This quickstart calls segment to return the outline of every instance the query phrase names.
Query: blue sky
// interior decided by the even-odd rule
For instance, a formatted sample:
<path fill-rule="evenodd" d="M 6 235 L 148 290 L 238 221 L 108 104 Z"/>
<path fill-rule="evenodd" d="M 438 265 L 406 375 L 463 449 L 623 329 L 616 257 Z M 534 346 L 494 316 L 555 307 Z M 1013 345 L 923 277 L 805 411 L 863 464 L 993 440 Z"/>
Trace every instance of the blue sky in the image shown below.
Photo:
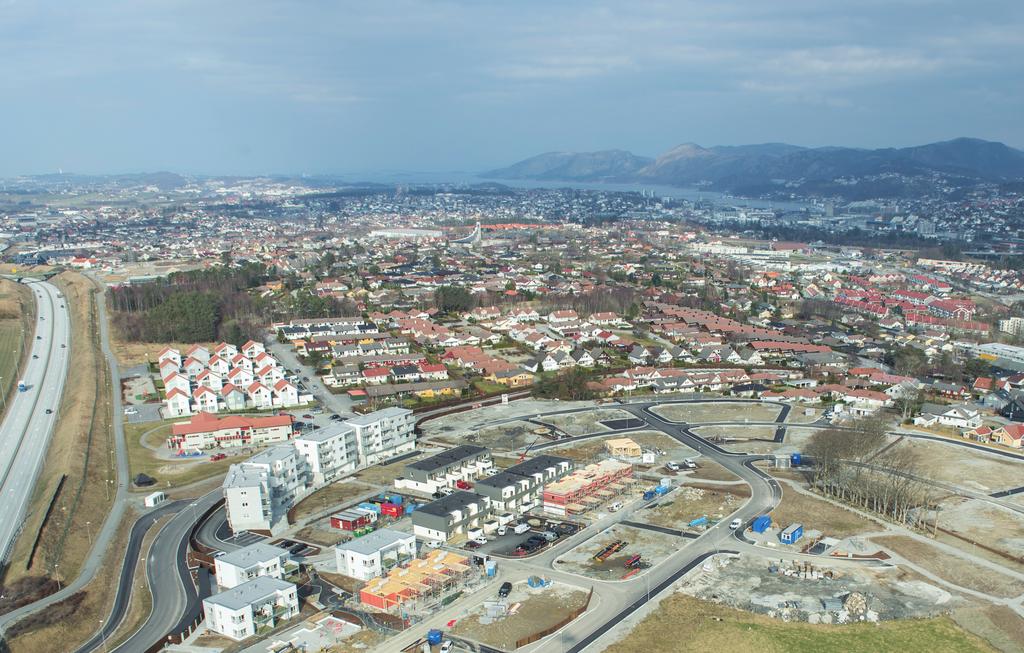
<path fill-rule="evenodd" d="M 0 0 L 0 176 L 63 170 L 89 173 L 167 170 L 210 174 L 331 173 L 389 170 L 483 170 L 546 151 L 620 148 L 652 156 L 688 140 L 705 145 L 779 141 L 804 145 L 903 146 L 969 135 L 1024 147 L 1024 3 L 1017 1 L 821 0 L 566 2 L 433 2 L 89 0 L 85 2 Z"/>

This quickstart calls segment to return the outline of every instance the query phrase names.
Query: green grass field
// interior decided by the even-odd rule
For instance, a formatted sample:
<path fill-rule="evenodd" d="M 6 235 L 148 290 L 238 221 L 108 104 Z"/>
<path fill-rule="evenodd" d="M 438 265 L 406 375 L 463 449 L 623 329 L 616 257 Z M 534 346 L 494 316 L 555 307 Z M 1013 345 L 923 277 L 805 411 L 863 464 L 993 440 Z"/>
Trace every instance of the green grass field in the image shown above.
<path fill-rule="evenodd" d="M 941 651 L 945 653 L 977 653 L 993 651 L 985 642 L 963 630 L 946 617 L 883 622 L 876 624 L 862 623 L 838 626 L 820 626 L 803 623 L 788 623 L 703 601 L 681 594 L 674 594 L 664 600 L 656 611 L 647 617 L 630 633 L 621 640 L 606 649 L 607 653 L 630 653 L 634 651 L 649 653 L 668 653 L 706 651 L 729 651 L 737 653 L 819 653 L 825 651 L 841 651 L 845 653 L 876 653 L 880 651 Z M 665 623 L 673 624 L 671 629 L 666 629 Z"/>
<path fill-rule="evenodd" d="M 178 420 L 156 422 L 125 424 L 124 427 L 129 459 L 130 474 L 133 478 L 140 473 L 144 473 L 157 479 L 156 487 L 160 489 L 179 487 L 225 474 L 229 465 L 234 462 L 240 462 L 243 458 L 232 456 L 220 461 L 210 461 L 208 455 L 195 459 L 167 460 L 157 457 L 152 450 L 141 444 L 141 437 L 146 436 L 148 443 L 163 445 L 163 441 L 171 434 L 171 424 Z"/>

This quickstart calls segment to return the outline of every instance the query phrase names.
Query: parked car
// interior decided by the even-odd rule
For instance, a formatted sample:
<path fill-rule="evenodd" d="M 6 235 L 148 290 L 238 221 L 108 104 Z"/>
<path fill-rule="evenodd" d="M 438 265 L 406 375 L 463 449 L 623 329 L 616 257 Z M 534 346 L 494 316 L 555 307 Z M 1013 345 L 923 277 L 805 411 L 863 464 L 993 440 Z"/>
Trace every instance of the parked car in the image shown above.
<path fill-rule="evenodd" d="M 53 413 L 53 410 L 48 408 L 46 409 L 45 410 L 45 414 L 49 415 Z"/>
<path fill-rule="evenodd" d="M 424 542 L 424 546 L 428 548 L 436 549 L 441 547 L 444 543 L 440 541 L 434 540 L 429 540 Z"/>
<path fill-rule="evenodd" d="M 310 420 L 314 419 L 314 416 L 311 414 L 304 414 L 301 416 L 305 419 Z"/>
<path fill-rule="evenodd" d="M 474 550 L 481 547 L 481 544 L 474 540 L 471 540 L 465 543 L 464 548 L 470 550 Z"/>
<path fill-rule="evenodd" d="M 453 650 L 454 644 L 452 640 L 445 639 L 441 644 L 439 649 L 439 653 L 449 653 Z"/>
<path fill-rule="evenodd" d="M 500 587 L 498 593 L 498 597 L 505 598 L 509 596 L 513 588 L 512 583 L 506 580 Z"/>
<path fill-rule="evenodd" d="M 335 414 L 331 414 L 329 418 L 329 420 L 334 421 L 341 421 L 342 417 L 339 415 Z"/>
<path fill-rule="evenodd" d="M 450 495 L 454 493 L 454 489 L 447 487 L 442 487 L 444 488 L 440 488 L 439 492 L 442 496 L 446 496 Z"/>
<path fill-rule="evenodd" d="M 666 463 L 666 468 L 672 471 L 679 471 L 681 468 L 679 464 L 675 462 L 670 462 Z"/>
<path fill-rule="evenodd" d="M 496 532 L 498 536 L 503 536 L 507 534 L 508 530 L 507 525 L 503 525 L 498 528 Z"/>
<path fill-rule="evenodd" d="M 127 415 L 136 415 L 138 414 L 138 410 L 136 408 L 132 407 L 126 407 L 124 410 L 124 414 Z"/>
<path fill-rule="evenodd" d="M 530 530 L 529 524 L 525 523 L 519 523 L 514 526 L 513 530 L 515 534 L 521 534 L 525 533 Z"/>
<path fill-rule="evenodd" d="M 622 502 L 614 502 L 608 508 L 610 512 L 616 512 L 620 510 L 623 506 Z"/>
<path fill-rule="evenodd" d="M 477 543 L 477 544 L 482 546 L 488 542 L 487 538 L 483 536 L 479 536 L 475 538 L 474 537 L 472 541 Z"/>
<path fill-rule="evenodd" d="M 742 524 L 742 523 L 741 519 L 737 518 L 735 518 L 729 525 L 730 529 L 735 530 L 739 528 Z"/>
<path fill-rule="evenodd" d="M 548 530 L 541 533 L 541 535 L 548 543 L 553 542 L 558 539 L 559 535 L 555 532 L 551 530 Z"/>
<path fill-rule="evenodd" d="M 472 488 L 472 485 L 466 481 L 459 479 L 461 480 L 457 480 L 455 484 L 457 489 L 464 490 L 468 490 Z"/>
<path fill-rule="evenodd" d="M 688 469 L 696 469 L 697 467 L 696 463 L 691 459 L 687 459 L 683 461 L 683 466 Z"/>

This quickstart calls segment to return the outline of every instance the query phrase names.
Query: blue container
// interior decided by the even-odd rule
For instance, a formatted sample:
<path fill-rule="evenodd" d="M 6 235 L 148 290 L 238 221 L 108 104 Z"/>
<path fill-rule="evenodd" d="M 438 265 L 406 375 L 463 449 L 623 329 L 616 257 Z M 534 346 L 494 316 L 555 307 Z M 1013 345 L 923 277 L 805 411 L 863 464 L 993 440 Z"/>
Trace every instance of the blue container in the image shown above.
<path fill-rule="evenodd" d="M 415 503 L 409 502 L 411 503 L 406 504 L 404 508 L 404 514 L 408 515 L 413 513 L 417 507 Z"/>
<path fill-rule="evenodd" d="M 436 646 L 441 644 L 443 637 L 443 632 L 438 629 L 432 629 L 428 631 L 427 638 L 427 642 L 432 646 Z"/>
<path fill-rule="evenodd" d="M 802 463 L 802 457 L 801 453 L 792 453 L 791 456 L 791 466 L 800 466 Z"/>
<path fill-rule="evenodd" d="M 660 485 L 654 489 L 655 493 L 659 496 L 662 496 L 668 493 L 672 489 L 669 487 Z"/>
<path fill-rule="evenodd" d="M 803 536 L 803 526 L 800 524 L 791 524 L 790 526 L 783 530 L 780 535 L 780 539 L 783 543 L 792 544 L 798 541 Z"/>
<path fill-rule="evenodd" d="M 751 528 L 755 533 L 764 533 L 771 525 L 771 517 L 768 515 L 761 515 L 753 521 Z"/>
<path fill-rule="evenodd" d="M 698 526 L 707 524 L 709 520 L 706 516 L 704 516 L 690 521 L 688 525 L 692 527 L 693 526 Z"/>
<path fill-rule="evenodd" d="M 656 495 L 656 494 L 654 490 L 648 490 L 643 493 L 643 500 L 648 500 L 653 499 Z"/>
<path fill-rule="evenodd" d="M 379 514 L 381 512 L 381 508 L 379 504 L 368 502 L 363 502 L 358 505 L 358 507 L 363 509 L 368 510 L 375 512 Z"/>
<path fill-rule="evenodd" d="M 390 498 L 390 502 L 393 504 L 397 505 L 401 505 L 403 501 L 403 497 L 400 495 L 391 495 Z"/>
<path fill-rule="evenodd" d="M 486 575 L 489 577 L 495 577 L 496 573 L 497 562 L 489 559 L 485 565 Z"/>

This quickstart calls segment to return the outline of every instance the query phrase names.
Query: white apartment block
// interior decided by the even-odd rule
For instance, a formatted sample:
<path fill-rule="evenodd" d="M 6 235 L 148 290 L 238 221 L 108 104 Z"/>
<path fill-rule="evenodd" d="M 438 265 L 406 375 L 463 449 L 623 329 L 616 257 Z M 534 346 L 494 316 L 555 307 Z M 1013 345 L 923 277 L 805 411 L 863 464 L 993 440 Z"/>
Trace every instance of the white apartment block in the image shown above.
<path fill-rule="evenodd" d="M 382 529 L 361 537 L 335 546 L 335 554 L 338 573 L 343 574 L 366 581 L 382 575 L 384 571 L 416 556 L 416 537 L 412 534 L 390 529 Z"/>
<path fill-rule="evenodd" d="M 415 449 L 414 419 L 411 409 L 389 408 L 355 418 L 272 447 L 242 463 L 231 465 L 222 487 L 224 493 L 228 523 L 233 531 L 247 530 L 270 531 L 285 517 L 289 508 L 309 493 L 352 471 L 378 463 Z"/>
<path fill-rule="evenodd" d="M 1010 317 L 1010 318 L 998 321 L 998 326 L 1000 331 L 1013 335 L 1019 335 L 1024 334 L 1024 318 L 1020 317 Z"/>
<path fill-rule="evenodd" d="M 426 458 L 405 465 L 402 477 L 395 479 L 396 489 L 407 489 L 432 494 L 443 487 L 455 488 L 458 481 L 474 481 L 494 469 L 490 451 L 486 448 L 474 445 L 461 445 Z"/>
<path fill-rule="evenodd" d="M 313 485 L 318 487 L 327 484 L 342 475 L 354 471 L 358 466 L 359 459 L 354 429 L 345 424 L 337 424 L 297 437 L 293 440 L 295 447 L 305 460 L 311 474 Z"/>
<path fill-rule="evenodd" d="M 260 542 L 236 550 L 226 553 L 214 559 L 217 585 L 225 589 L 230 589 L 259 577 L 267 577 L 282 579 L 292 557 L 287 550 Z"/>
<path fill-rule="evenodd" d="M 413 450 L 415 446 L 414 420 L 412 410 L 393 407 L 380 410 L 348 420 L 345 424 L 354 429 L 355 434 L 360 467 L 372 465 Z"/>
<path fill-rule="evenodd" d="M 292 583 L 268 576 L 262 576 L 205 599 L 203 605 L 207 627 L 212 631 L 237 641 L 244 639 L 273 628 L 280 623 L 293 618 L 300 613 L 296 586 Z"/>

